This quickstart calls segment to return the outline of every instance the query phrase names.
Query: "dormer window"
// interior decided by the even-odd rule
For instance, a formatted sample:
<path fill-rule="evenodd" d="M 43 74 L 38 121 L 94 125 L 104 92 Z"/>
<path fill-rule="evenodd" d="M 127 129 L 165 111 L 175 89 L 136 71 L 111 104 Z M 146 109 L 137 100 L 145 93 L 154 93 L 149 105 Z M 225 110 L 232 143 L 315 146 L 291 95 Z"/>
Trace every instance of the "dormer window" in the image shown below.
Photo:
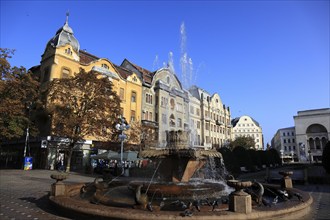
<path fill-rule="evenodd" d="M 167 77 L 167 84 L 170 84 L 170 77 Z"/>
<path fill-rule="evenodd" d="M 133 78 L 134 83 L 135 82 L 137 82 L 137 79 L 135 75 Z"/>
<path fill-rule="evenodd" d="M 102 64 L 101 67 L 107 69 L 109 69 L 109 66 L 106 64 Z"/>
<path fill-rule="evenodd" d="M 69 55 L 72 55 L 72 52 L 70 48 L 66 48 L 68 49 L 65 49 L 65 53 Z"/>

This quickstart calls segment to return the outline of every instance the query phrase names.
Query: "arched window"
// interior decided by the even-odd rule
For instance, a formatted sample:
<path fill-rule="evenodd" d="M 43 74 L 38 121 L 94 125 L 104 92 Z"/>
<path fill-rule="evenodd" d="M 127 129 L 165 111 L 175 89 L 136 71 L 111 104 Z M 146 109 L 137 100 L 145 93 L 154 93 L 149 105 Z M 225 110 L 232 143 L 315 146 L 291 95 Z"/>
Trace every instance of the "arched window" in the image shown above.
<path fill-rule="evenodd" d="M 321 148 L 321 143 L 319 138 L 317 137 L 315 140 L 315 145 L 317 150 L 320 150 Z"/>
<path fill-rule="evenodd" d="M 175 127 L 175 118 L 173 114 L 171 114 L 170 119 L 170 125 L 171 127 Z"/>

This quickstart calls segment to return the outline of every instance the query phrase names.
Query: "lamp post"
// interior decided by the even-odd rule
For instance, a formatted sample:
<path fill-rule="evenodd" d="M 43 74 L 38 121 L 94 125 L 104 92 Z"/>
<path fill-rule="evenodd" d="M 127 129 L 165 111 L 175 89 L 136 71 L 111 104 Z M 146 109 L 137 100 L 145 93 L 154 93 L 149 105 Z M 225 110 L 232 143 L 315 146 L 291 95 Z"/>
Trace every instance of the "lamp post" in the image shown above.
<path fill-rule="evenodd" d="M 31 102 L 27 102 L 26 104 L 26 108 L 28 112 L 28 120 L 26 132 L 26 136 L 24 150 L 23 156 L 25 159 L 26 155 L 28 146 L 29 136 L 29 132 L 30 116 L 30 109 L 32 104 Z"/>
<path fill-rule="evenodd" d="M 126 121 L 124 117 L 120 116 L 120 123 L 116 124 L 115 128 L 119 131 L 121 131 L 121 133 L 119 135 L 119 139 L 121 142 L 121 151 L 120 162 L 122 169 L 122 174 L 121 172 L 122 176 L 124 172 L 123 157 L 123 144 L 125 140 L 126 138 L 127 140 L 127 136 L 128 135 L 124 134 L 124 131 L 130 128 L 130 127 Z"/>

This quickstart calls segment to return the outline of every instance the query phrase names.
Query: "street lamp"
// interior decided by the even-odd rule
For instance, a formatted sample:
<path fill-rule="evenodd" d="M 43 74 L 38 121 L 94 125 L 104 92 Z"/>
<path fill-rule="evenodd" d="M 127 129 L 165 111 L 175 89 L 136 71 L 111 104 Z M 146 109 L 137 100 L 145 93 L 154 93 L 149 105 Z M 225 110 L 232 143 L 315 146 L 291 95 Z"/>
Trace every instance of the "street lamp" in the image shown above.
<path fill-rule="evenodd" d="M 119 135 L 119 139 L 121 142 L 121 152 L 120 161 L 122 169 L 122 174 L 124 173 L 123 156 L 123 144 L 125 140 L 126 138 L 127 140 L 127 136 L 128 135 L 124 134 L 124 131 L 130 128 L 129 124 L 126 122 L 125 118 L 120 116 L 120 123 L 116 124 L 115 128 L 119 131 L 121 131 L 121 133 Z"/>
<path fill-rule="evenodd" d="M 30 116 L 30 109 L 32 104 L 31 102 L 27 102 L 26 104 L 26 108 L 28 112 L 28 121 L 27 125 L 26 134 L 25 144 L 23 156 L 25 158 L 26 156 L 28 144 L 29 138 L 29 132 Z"/>

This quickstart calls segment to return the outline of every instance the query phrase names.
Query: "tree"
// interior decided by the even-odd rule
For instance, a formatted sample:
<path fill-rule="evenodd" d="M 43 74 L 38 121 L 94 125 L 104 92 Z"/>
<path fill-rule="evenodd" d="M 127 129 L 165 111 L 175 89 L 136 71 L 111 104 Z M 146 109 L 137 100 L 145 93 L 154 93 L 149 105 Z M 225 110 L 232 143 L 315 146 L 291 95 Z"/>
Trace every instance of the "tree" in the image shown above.
<path fill-rule="evenodd" d="M 229 145 L 231 149 L 233 149 L 239 146 L 242 147 L 246 148 L 247 149 L 251 149 L 255 148 L 255 143 L 254 138 L 247 136 L 249 137 L 241 136 L 239 137 L 238 137 L 233 141 L 231 141 Z"/>
<path fill-rule="evenodd" d="M 70 171 L 71 160 L 73 149 L 78 143 L 83 141 L 87 138 L 93 138 L 102 141 L 107 141 L 111 140 L 115 132 L 115 125 L 118 121 L 120 113 L 120 99 L 113 90 L 113 85 L 109 78 L 103 75 L 93 71 L 87 72 L 80 70 L 81 71 L 70 78 L 55 79 L 49 83 L 47 107 L 51 115 L 51 134 L 63 138 L 69 139 L 67 154 L 67 161 L 66 172 Z"/>
<path fill-rule="evenodd" d="M 37 109 L 43 107 L 40 105 L 39 94 L 39 76 L 31 72 L 27 72 L 24 67 L 12 67 L 8 61 L 14 53 L 14 50 L 0 48 L 0 70 L 1 74 L 0 87 L 0 140 L 7 139 L 21 138 L 24 134 L 28 126 L 32 136 L 37 136 L 38 130 L 34 122 Z"/>
<path fill-rule="evenodd" d="M 329 173 L 330 175 L 330 142 L 329 140 L 323 150 L 322 159 L 322 164 L 327 173 Z"/>

